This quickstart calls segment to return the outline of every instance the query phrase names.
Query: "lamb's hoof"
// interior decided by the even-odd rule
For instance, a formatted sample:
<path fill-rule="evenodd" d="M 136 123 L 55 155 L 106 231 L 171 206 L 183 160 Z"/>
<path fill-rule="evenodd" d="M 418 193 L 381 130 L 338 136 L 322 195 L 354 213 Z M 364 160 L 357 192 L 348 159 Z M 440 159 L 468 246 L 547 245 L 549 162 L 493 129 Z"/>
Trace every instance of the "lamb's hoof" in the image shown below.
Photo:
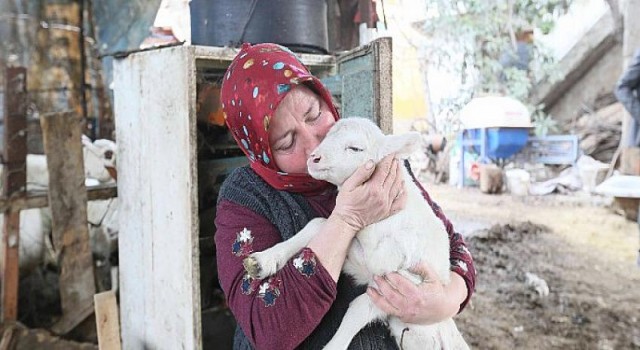
<path fill-rule="evenodd" d="M 248 273 L 250 277 L 255 278 L 259 278 L 261 270 L 262 270 L 259 263 L 258 263 L 257 259 L 252 256 L 249 256 L 243 260 L 243 265 L 246 272 Z"/>

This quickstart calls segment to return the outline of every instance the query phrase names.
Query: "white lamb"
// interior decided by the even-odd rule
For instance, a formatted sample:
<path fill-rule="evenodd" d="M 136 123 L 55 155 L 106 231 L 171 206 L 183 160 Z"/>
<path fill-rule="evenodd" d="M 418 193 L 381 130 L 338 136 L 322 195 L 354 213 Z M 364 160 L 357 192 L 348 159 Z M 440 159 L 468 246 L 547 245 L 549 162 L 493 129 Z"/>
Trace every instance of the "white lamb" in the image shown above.
<path fill-rule="evenodd" d="M 46 261 L 57 263 L 57 253 L 47 237 L 51 231 L 51 213 L 48 208 L 22 209 L 20 213 L 19 236 L 19 263 L 20 273 L 23 277 L 36 267 Z M 117 219 L 118 201 L 117 197 L 105 200 L 87 201 L 87 217 L 89 225 L 92 252 L 97 256 L 103 259 L 107 258 L 117 249 L 117 240 L 119 228 Z M 85 186 L 91 186 L 114 183 L 117 177 L 116 164 L 117 145 L 112 141 L 104 139 L 99 139 L 92 142 L 88 137 L 82 135 L 84 169 L 85 173 Z M 27 190 L 47 190 L 49 185 L 49 176 L 46 155 L 34 154 L 28 154 L 26 158 L 26 170 Z M 0 163 L 0 179 L 5 167 Z M 0 227 L 5 217 L 0 215 Z"/>
<path fill-rule="evenodd" d="M 354 277 L 356 283 L 375 287 L 374 276 L 397 271 L 417 284 L 422 283 L 422 278 L 407 270 L 421 261 L 428 262 L 436 271 L 440 280 L 447 285 L 450 281 L 449 242 L 448 235 L 442 222 L 435 214 L 411 178 L 407 170 L 403 167 L 407 201 L 405 209 L 384 220 L 366 227 L 357 234 L 350 247 L 343 271 Z M 355 170 L 370 159 L 378 162 L 386 155 L 394 153 L 400 158 L 406 158 L 420 146 L 421 139 L 418 133 L 395 136 L 385 136 L 377 126 L 364 118 L 346 118 L 336 123 L 308 161 L 309 174 L 315 178 L 328 181 L 340 187 Z M 386 320 L 393 336 L 402 349 L 469 349 L 452 319 L 433 325 L 405 324 L 397 318 L 386 314 L 376 307 L 366 293 L 353 300 L 337 332 L 324 349 L 346 349 L 355 335 L 371 321 Z M 264 251 L 251 254 L 243 263 L 249 275 L 262 279 L 274 273 L 310 241 L 325 219 L 318 218 L 309 222 L 306 227 L 292 238 Z"/>

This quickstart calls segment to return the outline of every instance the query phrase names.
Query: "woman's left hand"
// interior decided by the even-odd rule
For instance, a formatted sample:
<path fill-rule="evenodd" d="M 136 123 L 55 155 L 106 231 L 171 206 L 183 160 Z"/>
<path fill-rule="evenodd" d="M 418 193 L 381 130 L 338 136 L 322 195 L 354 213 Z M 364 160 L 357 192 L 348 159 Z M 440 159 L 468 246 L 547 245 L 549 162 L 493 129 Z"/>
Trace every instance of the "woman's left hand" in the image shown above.
<path fill-rule="evenodd" d="M 372 299 L 375 305 L 388 314 L 395 316 L 405 323 L 422 324 L 432 324 L 440 322 L 452 317 L 457 314 L 461 303 L 465 300 L 467 291 L 464 281 L 457 273 L 451 271 L 451 282 L 446 286 L 441 283 L 435 272 L 429 264 L 422 262 L 414 267 L 411 272 L 423 276 L 424 282 L 417 285 L 398 273 L 391 273 L 384 276 L 374 276 L 378 289 L 369 287 L 367 293 Z"/>

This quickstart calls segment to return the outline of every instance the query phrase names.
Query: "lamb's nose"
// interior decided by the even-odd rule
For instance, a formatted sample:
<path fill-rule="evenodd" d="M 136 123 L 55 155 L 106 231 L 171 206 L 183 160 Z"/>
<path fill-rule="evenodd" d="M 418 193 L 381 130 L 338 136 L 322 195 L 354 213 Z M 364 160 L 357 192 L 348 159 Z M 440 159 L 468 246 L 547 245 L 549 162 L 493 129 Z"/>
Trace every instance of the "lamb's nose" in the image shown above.
<path fill-rule="evenodd" d="M 311 158 L 314 163 L 319 163 L 321 159 L 321 156 L 316 156 L 315 154 L 311 154 L 309 157 Z"/>

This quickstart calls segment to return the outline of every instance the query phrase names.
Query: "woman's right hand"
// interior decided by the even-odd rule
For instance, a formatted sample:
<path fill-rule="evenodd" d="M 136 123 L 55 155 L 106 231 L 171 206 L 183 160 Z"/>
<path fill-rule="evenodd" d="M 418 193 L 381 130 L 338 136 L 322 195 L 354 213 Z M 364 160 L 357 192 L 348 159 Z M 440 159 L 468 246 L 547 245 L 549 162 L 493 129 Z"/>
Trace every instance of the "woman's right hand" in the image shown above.
<path fill-rule="evenodd" d="M 407 196 L 404 190 L 404 180 L 400 163 L 393 153 L 382 159 L 376 167 L 372 160 L 357 169 L 353 175 L 345 181 L 337 196 L 335 209 L 332 213 L 337 215 L 348 225 L 353 229 L 354 234 L 366 226 L 384 219 L 404 208 Z"/>

